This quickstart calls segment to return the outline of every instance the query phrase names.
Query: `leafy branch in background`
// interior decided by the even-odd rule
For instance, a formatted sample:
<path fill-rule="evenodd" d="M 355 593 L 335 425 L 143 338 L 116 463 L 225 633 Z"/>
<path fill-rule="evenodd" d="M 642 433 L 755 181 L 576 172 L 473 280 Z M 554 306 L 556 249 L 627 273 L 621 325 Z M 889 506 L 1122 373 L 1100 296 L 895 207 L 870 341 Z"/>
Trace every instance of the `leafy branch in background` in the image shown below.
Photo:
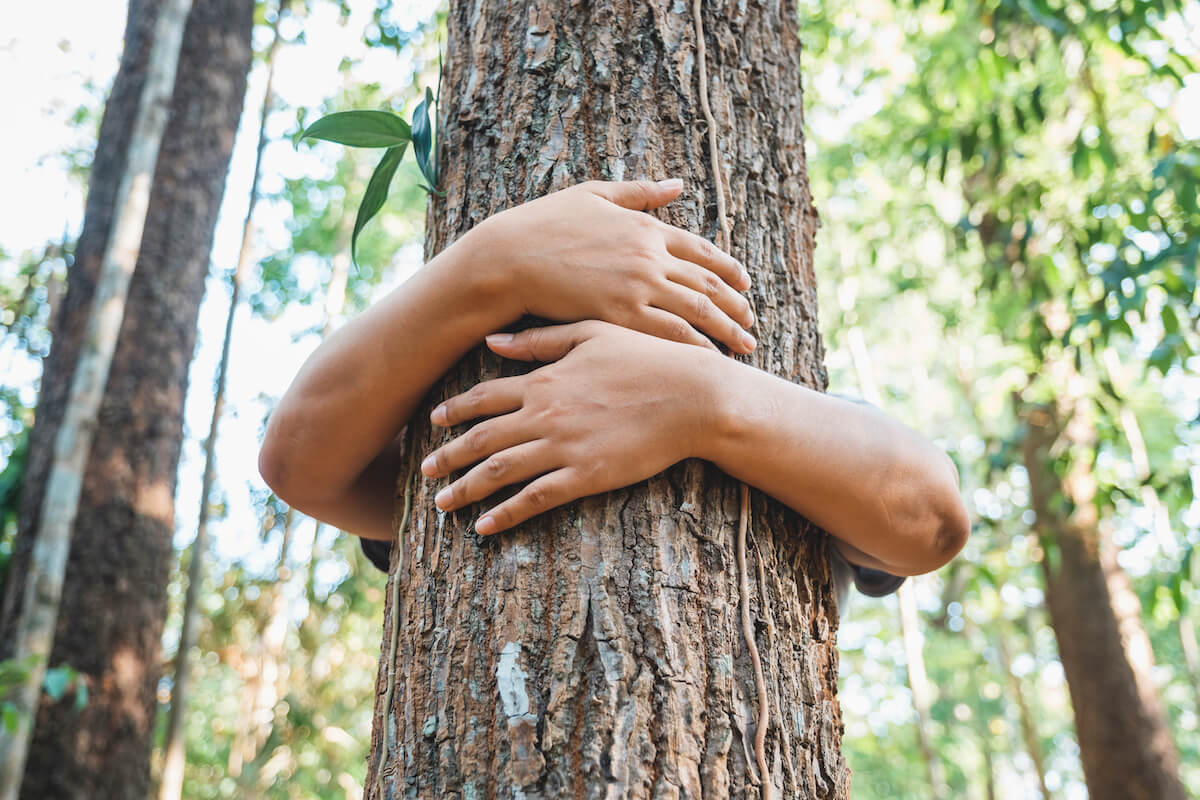
<path fill-rule="evenodd" d="M 420 185 L 430 194 L 442 195 L 436 188 L 438 183 L 438 168 L 429 113 L 431 107 L 436 108 L 438 101 L 427 87 L 424 98 L 415 109 L 411 125 L 392 112 L 363 110 L 334 113 L 321 118 L 304 130 L 299 139 L 318 139 L 353 147 L 386 148 L 369 181 L 357 213 L 351 241 L 352 259 L 357 263 L 356 251 L 357 239 L 362 229 L 381 209 L 387 198 L 394 175 L 408 147 L 412 145 L 418 167 L 426 182 Z"/>

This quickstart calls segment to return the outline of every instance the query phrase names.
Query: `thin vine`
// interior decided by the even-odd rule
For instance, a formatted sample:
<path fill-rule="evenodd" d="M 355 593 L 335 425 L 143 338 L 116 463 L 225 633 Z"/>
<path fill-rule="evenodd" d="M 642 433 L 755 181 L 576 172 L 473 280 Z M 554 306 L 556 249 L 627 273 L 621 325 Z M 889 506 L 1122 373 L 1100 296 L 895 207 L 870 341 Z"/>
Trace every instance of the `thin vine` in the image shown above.
<path fill-rule="evenodd" d="M 737 551 L 742 631 L 754 670 L 758 704 L 755 741 L 755 755 L 760 775 L 760 797 L 769 800 L 773 785 L 765 753 L 766 735 L 770 720 L 770 709 L 764 673 L 755 638 L 749 602 L 750 593 L 746 554 L 746 545 L 750 514 L 750 498 L 748 485 L 741 482 Z M 693 0 L 693 13 L 697 43 L 697 58 L 699 81 L 699 100 L 707 123 L 712 177 L 716 196 L 718 220 L 722 239 L 721 246 L 728 252 L 731 246 L 731 231 L 725 203 L 725 184 L 719 158 L 717 128 L 709 103 L 706 51 L 701 7 L 703 0 Z"/>

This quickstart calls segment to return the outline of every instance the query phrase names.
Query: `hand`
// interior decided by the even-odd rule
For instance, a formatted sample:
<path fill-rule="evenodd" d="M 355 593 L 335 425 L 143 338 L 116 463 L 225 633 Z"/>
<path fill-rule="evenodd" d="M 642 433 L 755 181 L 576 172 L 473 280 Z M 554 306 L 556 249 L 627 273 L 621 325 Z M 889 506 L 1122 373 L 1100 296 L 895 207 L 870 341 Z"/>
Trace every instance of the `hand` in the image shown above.
<path fill-rule="evenodd" d="M 526 487 L 479 518 L 475 530 L 484 535 L 503 531 L 535 515 L 578 498 L 620 488 L 651 477 L 684 458 L 700 455 L 716 404 L 716 390 L 711 377 L 727 359 L 697 347 L 672 342 L 597 321 L 488 336 L 488 347 L 501 356 L 518 360 L 554 362 L 525 375 L 486 381 L 436 407 L 431 415 L 432 423 L 445 428 L 480 417 L 491 417 L 427 456 L 420 468 L 427 477 L 438 478 L 475 464 L 467 473 L 436 494 L 435 503 L 444 511 L 454 510 L 486 498 L 504 486 L 533 479 Z"/>
<path fill-rule="evenodd" d="M 748 289 L 751 281 L 743 266 L 704 238 L 659 221 L 642 211 L 663 206 L 680 194 L 681 180 L 613 182 L 592 181 L 562 190 L 493 216 L 477 227 L 484 263 L 499 270 L 518 306 L 516 312 L 564 322 L 592 319 L 603 320 L 666 339 L 715 348 L 701 332 L 727 345 L 733 352 L 748 353 L 754 349 L 756 340 L 745 331 L 755 322 L 747 299 L 738 292 Z"/>

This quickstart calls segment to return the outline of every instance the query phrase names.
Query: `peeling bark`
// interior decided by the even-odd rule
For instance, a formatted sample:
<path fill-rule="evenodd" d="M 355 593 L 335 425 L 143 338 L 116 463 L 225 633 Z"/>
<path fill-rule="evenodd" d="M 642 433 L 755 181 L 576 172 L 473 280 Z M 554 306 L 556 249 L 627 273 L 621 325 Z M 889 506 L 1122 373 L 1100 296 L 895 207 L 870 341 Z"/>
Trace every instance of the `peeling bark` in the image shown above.
<path fill-rule="evenodd" d="M 398 493 L 412 496 L 392 565 L 366 797 L 739 797 L 761 794 L 755 755 L 757 692 L 739 616 L 740 593 L 735 551 L 739 485 L 710 465 L 693 460 L 638 485 L 566 506 L 489 540 L 470 531 L 480 507 L 444 515 L 432 503 L 437 486 L 412 473 L 400 477 Z M 707 138 L 699 103 L 694 20 L 683 2 L 528 3 L 521 14 L 483 0 L 453 0 L 449 13 L 439 151 L 445 196 L 429 206 L 427 252 L 430 256 L 496 211 L 584 179 L 684 178 L 685 193 L 662 218 L 713 238 L 718 226 Z M 759 320 L 759 367 L 822 390 L 826 381 L 817 326 L 812 251 L 817 218 L 809 196 L 803 150 L 798 36 L 791 4 L 713 3 L 704 9 L 711 94 L 735 253 L 755 277 L 752 300 Z M 840 754 L 841 722 L 836 696 L 835 610 L 826 538 L 797 514 L 752 491 L 748 568 L 752 611 L 773 715 L 767 731 L 768 795 L 793 798 L 844 798 L 850 777 Z M 520 370 L 480 349 L 469 354 L 432 392 L 408 431 L 409 447 L 423 454 L 448 438 L 426 422 L 431 405 L 483 379 Z"/>

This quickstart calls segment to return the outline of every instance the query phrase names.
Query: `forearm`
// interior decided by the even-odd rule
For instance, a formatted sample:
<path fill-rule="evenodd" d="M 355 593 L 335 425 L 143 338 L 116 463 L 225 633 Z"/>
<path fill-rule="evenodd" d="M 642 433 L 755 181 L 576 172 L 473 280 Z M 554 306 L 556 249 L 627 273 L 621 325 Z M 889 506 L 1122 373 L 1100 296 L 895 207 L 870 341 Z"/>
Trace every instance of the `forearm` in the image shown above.
<path fill-rule="evenodd" d="M 727 473 L 777 498 L 838 538 L 849 561 L 899 574 L 922 574 L 945 564 L 963 545 L 969 525 L 959 496 L 955 467 L 933 443 L 875 409 L 816 392 L 726 358 L 715 368 L 721 406 L 705 456 Z"/>
<path fill-rule="evenodd" d="M 468 234 L 382 300 L 327 338 L 310 357 L 270 418 L 260 457 L 260 471 L 279 496 L 294 507 L 366 537 L 387 538 L 391 532 L 392 500 L 391 484 L 400 466 L 399 449 L 393 441 L 435 381 L 489 333 L 512 321 L 520 312 L 507 306 L 503 292 L 490 283 L 485 265 L 478 262 Z"/>

